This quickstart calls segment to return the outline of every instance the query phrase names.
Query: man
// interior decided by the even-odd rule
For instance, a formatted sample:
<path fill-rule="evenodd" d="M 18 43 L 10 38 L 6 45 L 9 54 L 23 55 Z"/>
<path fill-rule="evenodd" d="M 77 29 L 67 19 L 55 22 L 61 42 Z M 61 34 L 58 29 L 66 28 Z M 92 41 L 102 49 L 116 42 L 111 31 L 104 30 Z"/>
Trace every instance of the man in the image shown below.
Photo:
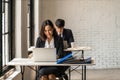
<path fill-rule="evenodd" d="M 74 41 L 73 34 L 71 30 L 69 29 L 64 28 L 65 24 L 65 21 L 62 19 L 57 19 L 55 23 L 55 28 L 58 35 L 59 36 L 63 38 L 64 48 L 68 48 L 73 47 L 70 45 L 75 43 L 73 43 Z M 68 66 L 63 66 L 59 68 L 61 69 L 60 70 L 64 73 L 62 74 L 65 74 L 65 76 L 64 76 L 66 80 L 68 80 L 68 78 L 66 74 L 65 73 L 65 71 L 70 67 Z M 67 51 L 66 50 L 65 55 L 67 55 L 72 52 L 69 51 Z"/>
<path fill-rule="evenodd" d="M 63 27 L 65 26 L 65 21 L 63 19 L 57 19 L 55 23 L 55 28 L 59 36 L 60 35 L 63 39 L 64 40 L 64 44 L 65 44 L 65 42 L 67 42 L 67 48 L 70 48 L 71 47 L 71 43 L 73 43 L 74 42 L 73 34 L 72 31 L 70 29 L 67 29 Z M 65 45 L 64 46 L 65 46 Z"/>

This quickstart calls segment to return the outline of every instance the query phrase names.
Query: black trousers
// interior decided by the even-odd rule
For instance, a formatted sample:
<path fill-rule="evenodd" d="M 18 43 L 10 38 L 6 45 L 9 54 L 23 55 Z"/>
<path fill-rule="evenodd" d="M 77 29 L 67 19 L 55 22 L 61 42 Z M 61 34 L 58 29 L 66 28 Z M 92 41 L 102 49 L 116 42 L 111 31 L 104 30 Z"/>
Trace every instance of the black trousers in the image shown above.
<path fill-rule="evenodd" d="M 41 76 L 45 75 L 54 74 L 54 75 L 59 77 L 60 76 L 66 73 L 64 72 L 70 67 L 68 66 L 44 66 L 43 68 L 43 66 L 39 68 L 38 75 L 38 79 L 36 80 L 39 80 Z"/>
<path fill-rule="evenodd" d="M 44 66 L 43 68 L 43 66 L 39 68 L 38 73 L 38 80 L 42 77 L 41 76 L 52 74 L 53 74 L 57 76 L 58 72 L 58 68 L 55 66 Z"/>

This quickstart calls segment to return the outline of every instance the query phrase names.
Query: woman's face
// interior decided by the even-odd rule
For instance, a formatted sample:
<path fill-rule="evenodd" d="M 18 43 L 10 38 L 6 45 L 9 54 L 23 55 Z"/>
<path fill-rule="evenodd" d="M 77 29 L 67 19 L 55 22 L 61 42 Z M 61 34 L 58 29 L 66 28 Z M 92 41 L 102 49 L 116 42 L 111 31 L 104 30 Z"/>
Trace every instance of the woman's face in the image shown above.
<path fill-rule="evenodd" d="M 52 38 L 53 32 L 53 30 L 51 26 L 47 25 L 46 27 L 45 25 L 45 29 L 44 33 L 48 39 Z"/>

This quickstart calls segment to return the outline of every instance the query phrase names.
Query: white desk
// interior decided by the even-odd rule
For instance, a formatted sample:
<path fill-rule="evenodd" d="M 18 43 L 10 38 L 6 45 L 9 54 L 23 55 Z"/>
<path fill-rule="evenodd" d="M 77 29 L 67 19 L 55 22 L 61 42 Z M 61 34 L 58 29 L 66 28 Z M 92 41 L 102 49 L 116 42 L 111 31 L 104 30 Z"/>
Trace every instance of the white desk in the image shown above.
<path fill-rule="evenodd" d="M 24 80 L 24 76 L 23 76 L 25 68 L 25 66 L 37 66 L 35 67 L 40 66 L 82 66 L 82 80 L 86 80 L 86 66 L 90 66 L 95 65 L 94 63 L 88 64 L 58 64 L 54 62 L 35 62 L 31 59 L 25 58 L 14 58 L 13 60 L 7 63 L 7 65 L 12 66 L 20 66 L 21 68 L 22 80 Z"/>
<path fill-rule="evenodd" d="M 85 59 L 84 58 L 84 51 L 92 50 L 91 49 L 91 47 L 81 47 L 77 46 L 79 47 L 69 48 L 65 49 L 64 51 L 78 51 L 78 52 L 82 51 L 82 54 L 81 58 Z"/>
<path fill-rule="evenodd" d="M 68 48 L 64 50 L 67 51 L 82 51 L 83 49 L 83 51 L 87 50 L 91 50 L 91 47 L 81 47 L 77 46 L 79 47 Z"/>

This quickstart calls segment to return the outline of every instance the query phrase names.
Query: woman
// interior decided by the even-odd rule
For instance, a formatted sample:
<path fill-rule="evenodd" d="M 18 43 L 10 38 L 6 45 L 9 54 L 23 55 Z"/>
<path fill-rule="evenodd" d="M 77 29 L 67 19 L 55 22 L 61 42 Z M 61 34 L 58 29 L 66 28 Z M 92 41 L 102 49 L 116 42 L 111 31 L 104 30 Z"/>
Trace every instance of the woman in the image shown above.
<path fill-rule="evenodd" d="M 49 20 L 45 20 L 42 24 L 41 28 L 40 35 L 37 40 L 36 45 L 36 47 L 41 48 L 41 47 L 48 48 L 56 48 L 57 58 L 60 58 L 64 56 L 63 53 L 63 43 L 62 38 L 58 37 L 56 34 L 56 32 L 54 28 L 53 23 Z M 54 66 L 44 66 L 39 68 L 39 72 L 40 76 L 39 74 L 40 80 L 56 80 L 56 77 L 58 73 L 58 68 Z"/>

